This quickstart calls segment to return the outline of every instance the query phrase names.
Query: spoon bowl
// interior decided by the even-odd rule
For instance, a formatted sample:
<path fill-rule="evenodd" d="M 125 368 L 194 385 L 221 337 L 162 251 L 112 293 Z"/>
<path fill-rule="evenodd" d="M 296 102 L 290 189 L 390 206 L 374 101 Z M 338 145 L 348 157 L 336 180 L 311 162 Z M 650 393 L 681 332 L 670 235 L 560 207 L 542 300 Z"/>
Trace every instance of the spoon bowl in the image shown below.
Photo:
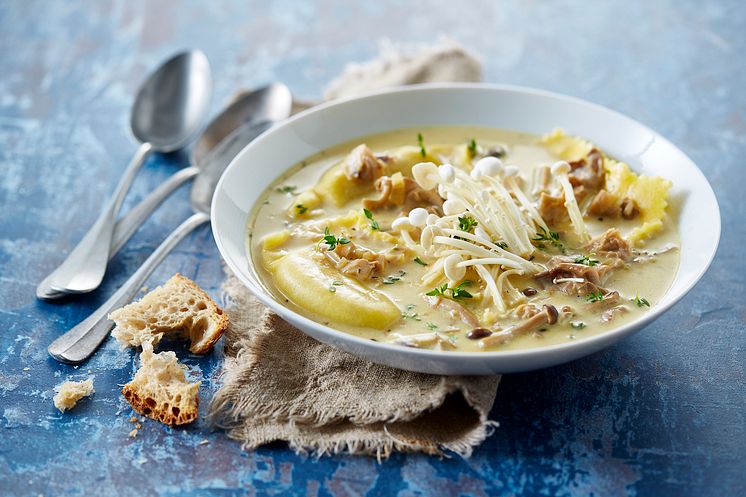
<path fill-rule="evenodd" d="M 142 143 L 150 143 L 155 151 L 167 153 L 181 149 L 190 142 L 201 128 L 208 110 L 212 88 L 211 79 L 205 75 L 210 73 L 209 61 L 203 52 L 195 50 L 178 54 L 167 61 L 151 75 L 139 91 L 132 109 L 130 124 L 133 135 Z"/>
<path fill-rule="evenodd" d="M 191 163 L 195 165 L 203 163 L 206 157 L 213 149 L 230 135 L 246 123 L 258 123 L 264 121 L 276 122 L 287 118 L 290 114 L 293 101 L 289 88 L 285 84 L 277 82 L 249 92 L 242 93 L 236 98 L 214 119 L 210 122 L 194 145 L 191 156 Z"/>

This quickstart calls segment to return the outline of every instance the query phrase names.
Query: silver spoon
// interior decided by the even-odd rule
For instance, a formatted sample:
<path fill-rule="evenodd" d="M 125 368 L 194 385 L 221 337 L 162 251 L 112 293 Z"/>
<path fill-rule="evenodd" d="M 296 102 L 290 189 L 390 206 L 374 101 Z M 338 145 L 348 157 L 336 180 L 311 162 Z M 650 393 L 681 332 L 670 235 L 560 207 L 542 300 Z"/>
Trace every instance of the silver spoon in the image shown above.
<path fill-rule="evenodd" d="M 170 152 L 180 149 L 190 142 L 203 124 L 210 100 L 212 83 L 208 60 L 202 51 L 193 50 L 179 54 L 168 60 L 148 78 L 138 93 L 131 115 L 131 130 L 141 144 L 125 171 L 109 201 L 94 224 L 61 265 L 42 281 L 38 287 L 43 295 L 45 289 L 68 293 L 85 293 L 97 288 L 104 276 L 109 256 L 116 219 L 127 191 L 144 161 L 153 151 Z"/>
<path fill-rule="evenodd" d="M 195 178 L 190 194 L 190 202 L 194 214 L 175 229 L 120 289 L 86 319 L 57 339 L 48 348 L 49 354 L 58 361 L 73 364 L 82 362 L 92 355 L 114 326 L 107 316 L 111 311 L 130 302 L 153 271 L 176 245 L 197 227 L 210 220 L 210 206 L 215 187 L 222 173 L 233 158 L 246 144 L 271 126 L 271 121 L 255 124 L 246 124 L 237 129 L 204 158 L 205 166 Z"/>
<path fill-rule="evenodd" d="M 273 83 L 258 89 L 244 93 L 234 100 L 217 116 L 207 126 L 196 142 L 191 155 L 191 166 L 178 171 L 144 199 L 116 223 L 109 253 L 109 259 L 114 256 L 159 205 L 181 185 L 199 173 L 209 153 L 231 133 L 244 124 L 266 121 L 279 121 L 289 116 L 292 105 L 292 96 L 287 86 L 281 83 Z M 51 300 L 66 296 L 69 292 L 56 290 L 42 282 L 36 289 L 37 298 Z"/>

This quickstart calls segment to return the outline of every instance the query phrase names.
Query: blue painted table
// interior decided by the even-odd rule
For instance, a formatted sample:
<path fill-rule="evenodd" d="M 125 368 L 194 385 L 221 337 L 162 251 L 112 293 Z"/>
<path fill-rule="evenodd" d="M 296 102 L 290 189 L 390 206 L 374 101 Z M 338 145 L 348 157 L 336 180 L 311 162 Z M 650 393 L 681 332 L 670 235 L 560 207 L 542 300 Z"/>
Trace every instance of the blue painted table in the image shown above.
<path fill-rule="evenodd" d="M 506 2 L 435 1 L 430 3 L 314 1 L 159 2 L 133 1 L 45 2 L 22 0 L 0 3 L 0 427 L 0 495 L 401 495 L 746 495 L 745 363 L 746 311 L 743 263 L 746 167 L 746 8 L 742 1 Z M 189 212 L 186 187 L 168 201 L 114 260 L 100 291 L 59 304 L 35 301 L 34 285 L 61 260 L 92 222 L 135 146 L 127 130 L 131 99 L 144 74 L 180 47 L 201 47 L 209 55 L 216 77 L 214 111 L 238 89 L 280 79 L 300 97 L 315 97 L 345 63 L 373 57 L 380 36 L 403 42 L 430 41 L 439 34 L 451 35 L 484 56 L 487 80 L 540 87 L 589 99 L 635 117 L 670 138 L 698 163 L 717 191 L 723 215 L 722 247 L 710 271 L 690 295 L 651 327 L 605 351 L 567 365 L 504 378 L 492 416 L 502 427 L 468 460 L 396 455 L 382 464 L 363 457 L 333 457 L 317 460 L 296 456 L 280 443 L 249 453 L 202 422 L 175 431 L 147 421 L 136 439 L 128 439 L 130 410 L 118 391 L 133 372 L 133 354 L 120 352 L 110 340 L 91 361 L 78 368 L 55 363 L 44 352 L 49 342 L 103 302 Z M 203 228 L 186 240 L 152 277 L 151 287 L 179 270 L 217 295 L 222 269 L 209 229 Z M 52 407 L 52 387 L 63 379 L 95 376 L 97 394 L 66 416 Z M 148 161 L 124 207 L 130 206 L 186 162 L 181 156 L 164 156 Z M 201 392 L 205 403 L 216 388 L 220 353 L 203 359 L 186 356 L 187 365 L 205 378 Z"/>

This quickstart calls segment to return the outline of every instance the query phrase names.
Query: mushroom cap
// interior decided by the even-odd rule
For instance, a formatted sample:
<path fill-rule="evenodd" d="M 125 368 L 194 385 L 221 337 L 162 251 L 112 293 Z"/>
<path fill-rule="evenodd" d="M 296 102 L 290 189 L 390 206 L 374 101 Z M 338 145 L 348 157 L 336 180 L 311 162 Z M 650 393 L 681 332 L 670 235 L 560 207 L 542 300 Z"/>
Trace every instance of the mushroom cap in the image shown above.
<path fill-rule="evenodd" d="M 489 156 L 482 158 L 478 160 L 473 169 L 480 172 L 481 174 L 489 176 L 497 176 L 503 168 L 503 164 L 501 160 L 495 157 Z"/>
<path fill-rule="evenodd" d="M 430 190 L 436 187 L 440 181 L 440 176 L 438 172 L 438 168 L 433 162 L 423 162 L 414 165 L 412 168 L 412 176 L 419 185 L 421 187 L 426 190 Z"/>
<path fill-rule="evenodd" d="M 551 166 L 551 171 L 553 175 L 566 174 L 571 171 L 571 166 L 565 161 L 558 161 Z"/>
<path fill-rule="evenodd" d="M 446 276 L 449 280 L 454 282 L 459 281 L 464 278 L 466 271 L 466 267 L 457 265 L 463 261 L 463 257 L 459 254 L 452 254 L 445 258 L 444 263 L 443 269 Z"/>
<path fill-rule="evenodd" d="M 438 172 L 441 179 L 444 183 L 452 183 L 455 179 L 455 170 L 453 166 L 449 164 L 444 164 L 438 167 Z"/>
<path fill-rule="evenodd" d="M 426 252 L 432 248 L 433 244 L 433 240 L 435 236 L 441 233 L 441 229 L 434 225 L 428 225 L 422 230 L 420 238 L 420 244 Z"/>
<path fill-rule="evenodd" d="M 506 177 L 510 177 L 517 176 L 519 173 L 519 169 L 517 166 L 513 165 L 507 165 L 503 170 L 503 176 Z"/>
<path fill-rule="evenodd" d="M 409 217 L 399 217 L 393 221 L 391 227 L 395 230 L 411 231 L 414 227 L 410 221 Z"/>
<path fill-rule="evenodd" d="M 411 210 L 408 216 L 409 221 L 413 226 L 418 227 L 424 227 L 427 223 L 429 212 L 423 208 L 418 207 Z"/>
<path fill-rule="evenodd" d="M 435 225 L 440 219 L 441 218 L 437 215 L 432 213 L 430 213 L 427 218 L 426 225 Z"/>
<path fill-rule="evenodd" d="M 461 200 L 455 199 L 449 199 L 444 202 L 442 207 L 445 215 L 455 215 L 463 213 L 466 209 L 465 204 Z"/>

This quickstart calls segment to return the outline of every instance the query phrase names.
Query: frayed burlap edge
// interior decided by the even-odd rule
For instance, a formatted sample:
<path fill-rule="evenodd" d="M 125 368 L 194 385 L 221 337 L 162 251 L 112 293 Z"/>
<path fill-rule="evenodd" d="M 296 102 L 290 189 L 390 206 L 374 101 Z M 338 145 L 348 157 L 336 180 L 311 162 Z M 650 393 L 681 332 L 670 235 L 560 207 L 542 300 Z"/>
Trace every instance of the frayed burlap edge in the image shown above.
<path fill-rule="evenodd" d="M 223 385 L 215 395 L 209 408 L 209 417 L 216 426 L 224 429 L 247 450 L 278 440 L 285 441 L 297 452 L 319 456 L 341 453 L 374 455 L 380 459 L 387 457 L 393 452 L 419 452 L 442 455 L 446 450 L 468 458 L 474 448 L 490 435 L 496 424 L 486 419 L 494 400 L 499 377 L 447 377 L 408 372 L 374 364 L 319 343 L 303 334 L 263 307 L 234 276 L 229 276 L 223 284 L 224 302 L 231 324 L 226 334 L 225 345 L 226 358 L 222 380 Z M 290 377 L 303 379 L 306 373 L 319 375 L 301 388 L 287 388 L 288 384 L 268 379 Z M 361 374 L 351 385 L 344 380 L 351 369 Z M 344 396 L 336 394 L 339 388 L 347 389 Z M 380 379 L 365 384 L 370 375 Z M 321 369 L 313 361 L 317 359 L 325 364 Z"/>

